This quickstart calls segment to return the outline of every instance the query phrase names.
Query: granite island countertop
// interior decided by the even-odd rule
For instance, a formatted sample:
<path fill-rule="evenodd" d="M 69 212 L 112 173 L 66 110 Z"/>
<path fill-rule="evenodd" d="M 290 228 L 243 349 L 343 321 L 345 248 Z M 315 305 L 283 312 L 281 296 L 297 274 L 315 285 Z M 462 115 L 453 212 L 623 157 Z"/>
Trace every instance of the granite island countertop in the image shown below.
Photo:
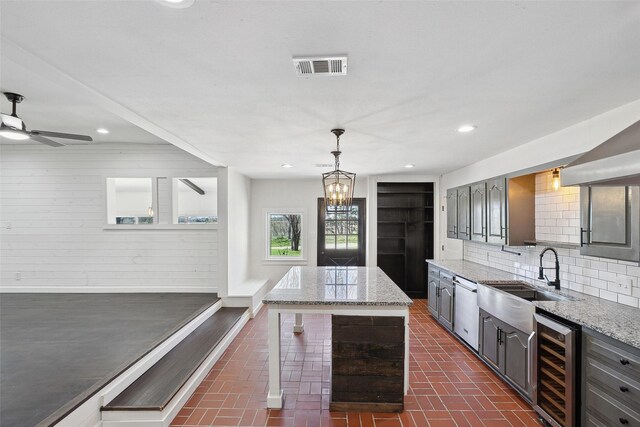
<path fill-rule="evenodd" d="M 560 294 L 569 297 L 571 300 L 555 301 L 537 301 L 531 302 L 537 309 L 548 312 L 598 332 L 632 346 L 640 348 L 640 309 L 609 301 L 581 293 L 565 289 L 558 291 L 551 287 L 542 287 L 531 279 L 481 264 L 463 260 L 435 260 L 427 259 L 428 263 L 479 284 L 490 281 L 500 281 L 519 280 L 546 291 Z"/>
<path fill-rule="evenodd" d="M 338 305 L 381 306 L 410 306 L 413 302 L 379 267 L 295 267 L 291 268 L 269 293 L 263 299 L 263 304 Z"/>

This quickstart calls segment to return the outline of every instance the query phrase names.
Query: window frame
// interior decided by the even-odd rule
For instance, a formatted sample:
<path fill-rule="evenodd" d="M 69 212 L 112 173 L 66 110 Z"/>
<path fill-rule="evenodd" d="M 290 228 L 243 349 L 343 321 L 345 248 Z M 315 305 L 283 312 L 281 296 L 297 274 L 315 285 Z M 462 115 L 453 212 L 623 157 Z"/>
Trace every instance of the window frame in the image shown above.
<path fill-rule="evenodd" d="M 263 222 L 264 234 L 263 264 L 268 265 L 307 265 L 307 255 L 309 249 L 307 227 L 308 221 L 306 208 L 265 208 L 263 211 L 264 224 Z M 300 256 L 277 256 L 271 255 L 271 249 L 270 245 L 271 239 L 271 215 L 290 215 L 292 214 L 301 216 L 301 241 L 300 248 L 301 252 Z"/>
<path fill-rule="evenodd" d="M 138 174 L 116 175 L 102 175 L 102 197 L 104 217 L 104 222 L 103 230 L 133 230 L 137 231 L 150 230 L 217 230 L 219 222 L 209 224 L 205 223 L 201 224 L 196 223 L 188 224 L 173 224 L 173 210 L 169 214 L 169 222 L 165 224 L 158 223 L 158 179 L 167 179 L 169 183 L 169 192 L 168 197 L 171 208 L 174 202 L 174 197 L 172 185 L 173 178 L 183 178 L 185 174 L 171 175 Z M 152 207 L 154 211 L 153 224 L 109 224 L 108 212 L 107 181 L 108 178 L 150 178 L 152 181 Z M 191 178 L 216 178 L 219 180 L 219 175 L 193 175 L 189 174 Z M 220 192 L 219 189 L 216 195 L 219 203 L 219 196 Z"/>

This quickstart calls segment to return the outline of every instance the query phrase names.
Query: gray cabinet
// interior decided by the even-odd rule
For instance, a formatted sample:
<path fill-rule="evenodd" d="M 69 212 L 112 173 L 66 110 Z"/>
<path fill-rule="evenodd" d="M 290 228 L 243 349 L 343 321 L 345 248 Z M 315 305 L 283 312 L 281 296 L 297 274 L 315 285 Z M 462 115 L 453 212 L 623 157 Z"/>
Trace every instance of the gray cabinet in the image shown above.
<path fill-rule="evenodd" d="M 486 195 L 487 205 L 486 209 L 487 227 L 487 242 L 497 244 L 506 244 L 506 228 L 507 204 L 506 181 L 504 177 L 487 180 L 486 187 Z"/>
<path fill-rule="evenodd" d="M 436 318 L 438 317 L 438 298 L 440 285 L 439 276 L 439 270 L 429 266 L 428 273 L 428 308 L 432 315 Z"/>
<path fill-rule="evenodd" d="M 482 358 L 491 365 L 513 385 L 529 396 L 530 388 L 528 374 L 529 358 L 528 343 L 528 335 L 480 309 L 480 338 L 479 353 Z"/>
<path fill-rule="evenodd" d="M 487 210 L 486 187 L 486 183 L 483 182 L 475 184 L 470 187 L 470 202 L 471 224 L 471 240 L 486 242 L 486 214 Z"/>
<path fill-rule="evenodd" d="M 452 238 L 458 238 L 457 217 L 457 189 L 448 189 L 447 192 L 447 237 Z"/>
<path fill-rule="evenodd" d="M 448 330 L 453 330 L 454 302 L 454 285 L 450 282 L 446 280 L 441 280 L 440 285 L 438 319 Z"/>
<path fill-rule="evenodd" d="M 501 362 L 500 353 L 500 339 L 499 335 L 501 322 L 489 314 L 481 310 L 480 313 L 479 335 L 480 333 L 479 348 L 479 353 L 481 357 L 495 368 L 495 369 L 500 370 Z"/>
<path fill-rule="evenodd" d="M 535 241 L 535 173 L 512 178 L 500 177 L 462 187 L 447 190 L 447 234 L 448 238 L 454 238 L 514 246 L 523 245 L 525 241 Z"/>
<path fill-rule="evenodd" d="M 582 388 L 582 416 L 583 424 L 588 426 L 615 425 L 640 426 L 640 350 L 585 328 L 583 329 L 582 374 L 583 381 Z"/>
<path fill-rule="evenodd" d="M 457 238 L 465 240 L 469 240 L 471 236 L 470 200 L 470 187 L 461 187 L 457 189 L 457 228 L 458 234 Z"/>
<path fill-rule="evenodd" d="M 443 271 L 429 264 L 428 269 L 428 308 L 433 317 L 437 320 L 444 326 L 451 331 L 453 330 L 454 308 L 454 292 L 453 277 L 450 272 Z"/>
<path fill-rule="evenodd" d="M 527 334 L 512 327 L 505 323 L 502 330 L 503 338 L 504 356 L 503 360 L 504 376 L 516 384 L 522 391 L 528 394 L 529 385 L 527 375 L 529 361 L 528 338 Z"/>
<path fill-rule="evenodd" d="M 580 238 L 581 246 L 580 253 L 585 255 L 640 262 L 640 187 L 591 186 L 581 187 L 581 234 Z"/>

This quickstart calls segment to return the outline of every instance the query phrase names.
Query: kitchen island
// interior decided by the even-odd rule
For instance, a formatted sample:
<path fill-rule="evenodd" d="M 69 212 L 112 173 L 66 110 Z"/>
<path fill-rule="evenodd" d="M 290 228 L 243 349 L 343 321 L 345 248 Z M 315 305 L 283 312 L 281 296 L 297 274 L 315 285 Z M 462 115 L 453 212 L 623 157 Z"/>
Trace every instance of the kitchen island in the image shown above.
<path fill-rule="evenodd" d="M 372 381 L 373 387 L 381 380 L 370 375 L 371 363 L 394 364 L 393 360 L 385 359 L 384 354 L 393 352 L 380 351 L 381 357 L 369 351 L 372 347 L 379 348 L 401 344 L 401 378 L 400 399 L 408 390 L 409 352 L 408 306 L 413 303 L 380 268 L 356 267 L 292 267 L 262 301 L 268 306 L 269 383 L 267 402 L 268 408 L 282 408 L 284 396 L 281 386 L 281 353 L 280 348 L 281 314 L 295 314 L 294 332 L 301 333 L 305 330 L 302 321 L 302 314 L 331 314 L 335 319 L 333 323 L 332 392 L 332 408 L 344 410 L 348 407 L 355 408 L 384 408 L 384 403 L 376 399 L 365 401 L 351 397 L 367 395 L 357 390 L 368 385 L 362 381 Z M 352 353 L 352 365 L 347 372 L 336 372 L 336 361 L 342 356 L 335 351 L 339 347 L 348 347 L 352 350 L 359 349 L 361 354 Z M 353 372 L 353 366 L 360 367 L 363 372 Z M 399 327 L 402 332 L 400 336 L 392 330 Z M 358 341 L 347 343 L 340 340 L 344 338 Z M 389 408 L 402 408 L 397 403 Z M 346 377 L 353 377 L 354 381 L 349 381 Z M 344 374 L 337 380 L 336 375 Z"/>

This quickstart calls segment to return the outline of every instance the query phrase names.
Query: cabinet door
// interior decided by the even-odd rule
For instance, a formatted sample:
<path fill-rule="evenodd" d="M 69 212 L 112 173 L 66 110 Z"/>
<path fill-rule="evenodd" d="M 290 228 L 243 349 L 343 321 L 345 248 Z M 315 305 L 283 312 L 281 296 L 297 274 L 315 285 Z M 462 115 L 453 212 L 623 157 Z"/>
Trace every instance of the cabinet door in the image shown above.
<path fill-rule="evenodd" d="M 458 239 L 469 240 L 471 235 L 470 212 L 470 187 L 460 187 L 457 191 L 457 223 Z"/>
<path fill-rule="evenodd" d="M 447 238 L 458 238 L 457 229 L 457 189 L 447 189 Z"/>
<path fill-rule="evenodd" d="M 586 255 L 632 261 L 640 261 L 640 214 L 639 187 L 621 187 L 590 186 L 581 188 L 581 254 Z"/>
<path fill-rule="evenodd" d="M 494 318 L 486 312 L 480 311 L 480 335 L 479 352 L 481 357 L 497 369 L 501 369 L 500 346 L 499 334 L 501 322 Z"/>
<path fill-rule="evenodd" d="M 449 284 L 443 283 L 441 281 L 440 287 L 439 310 L 439 314 L 438 319 L 444 326 L 450 330 L 454 329 L 453 328 L 454 304 L 454 286 Z"/>
<path fill-rule="evenodd" d="M 431 269 L 429 269 L 428 286 L 428 308 L 432 315 L 437 319 L 438 313 L 438 305 L 439 283 L 438 272 Z"/>
<path fill-rule="evenodd" d="M 487 240 L 489 243 L 506 244 L 506 214 L 507 210 L 506 203 L 507 198 L 506 185 L 506 178 L 498 178 L 487 181 L 486 186 L 487 214 Z"/>
<path fill-rule="evenodd" d="M 471 240 L 486 242 L 486 183 L 479 183 L 471 186 L 471 204 L 470 202 L 471 210 Z"/>
<path fill-rule="evenodd" d="M 528 349 L 528 334 L 511 327 L 507 324 L 503 324 L 502 337 L 501 339 L 503 348 L 503 353 L 502 368 L 504 375 L 522 389 L 525 393 L 529 394 L 528 368 L 529 364 Z"/>

